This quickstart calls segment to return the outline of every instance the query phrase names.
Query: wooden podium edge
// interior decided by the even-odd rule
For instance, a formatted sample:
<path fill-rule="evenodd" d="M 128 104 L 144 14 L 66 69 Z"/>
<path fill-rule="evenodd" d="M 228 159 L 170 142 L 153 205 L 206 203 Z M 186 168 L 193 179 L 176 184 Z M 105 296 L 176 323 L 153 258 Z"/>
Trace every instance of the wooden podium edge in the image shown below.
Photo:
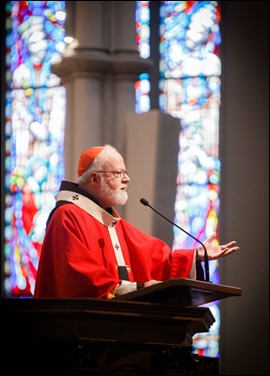
<path fill-rule="evenodd" d="M 214 284 L 210 282 L 199 281 L 186 278 L 180 278 L 178 279 L 174 279 L 163 282 L 128 293 L 115 297 L 114 300 L 122 300 L 141 301 L 154 303 L 173 304 L 183 307 L 192 306 L 198 306 L 213 302 L 224 298 L 242 296 L 242 289 L 238 287 L 218 284 Z"/>

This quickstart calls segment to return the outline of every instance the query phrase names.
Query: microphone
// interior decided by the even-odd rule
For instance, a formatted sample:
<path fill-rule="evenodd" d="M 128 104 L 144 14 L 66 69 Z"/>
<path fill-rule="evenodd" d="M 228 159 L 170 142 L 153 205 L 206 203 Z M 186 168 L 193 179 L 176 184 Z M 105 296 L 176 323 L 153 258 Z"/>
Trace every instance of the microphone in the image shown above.
<path fill-rule="evenodd" d="M 208 254 L 205 245 L 198 239 L 184 229 L 179 226 L 175 223 L 173 222 L 162 214 L 152 207 L 149 203 L 145 198 L 141 198 L 140 201 L 144 206 L 148 206 L 155 212 L 176 227 L 187 234 L 187 235 L 191 237 L 201 245 L 203 245 L 202 246 L 204 250 L 204 255 L 205 273 L 205 278 L 206 282 L 209 282 L 209 265 Z"/>

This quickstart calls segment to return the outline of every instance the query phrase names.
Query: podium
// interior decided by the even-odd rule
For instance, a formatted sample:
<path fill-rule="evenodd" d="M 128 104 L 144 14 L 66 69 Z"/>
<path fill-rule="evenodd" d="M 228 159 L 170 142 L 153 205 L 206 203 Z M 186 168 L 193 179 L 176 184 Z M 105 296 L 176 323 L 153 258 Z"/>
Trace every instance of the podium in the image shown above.
<path fill-rule="evenodd" d="M 0 308 L 1 316 L 1 344 L 3 349 L 1 367 L 13 370 L 25 369 L 30 374 L 46 370 L 54 375 L 169 375 L 192 374 L 211 374 L 200 361 L 192 352 L 192 338 L 194 334 L 208 331 L 215 320 L 210 310 L 205 304 L 222 299 L 241 295 L 241 288 L 221 285 L 187 279 L 174 279 L 132 292 L 110 300 L 73 298 L 49 299 L 17 298 L 1 298 Z"/>

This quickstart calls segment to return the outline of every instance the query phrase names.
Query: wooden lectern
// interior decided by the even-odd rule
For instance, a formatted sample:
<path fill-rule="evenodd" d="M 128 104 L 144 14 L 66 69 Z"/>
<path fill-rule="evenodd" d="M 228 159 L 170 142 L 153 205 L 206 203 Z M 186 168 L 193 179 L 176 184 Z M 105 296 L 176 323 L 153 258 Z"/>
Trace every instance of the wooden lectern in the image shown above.
<path fill-rule="evenodd" d="M 132 292 L 111 300 L 91 299 L 35 299 L 9 298 L 1 299 L 0 307 L 1 315 L 1 337 L 2 353 L 1 368 L 9 370 L 24 370 L 31 374 L 38 374 L 42 371 L 50 372 L 54 375 L 152 375 L 217 374 L 217 369 L 212 374 L 203 364 L 199 357 L 194 356 L 192 349 L 192 338 L 196 333 L 207 332 L 215 320 L 210 310 L 205 304 L 222 299 L 241 295 L 240 288 L 187 279 L 175 279 Z"/>

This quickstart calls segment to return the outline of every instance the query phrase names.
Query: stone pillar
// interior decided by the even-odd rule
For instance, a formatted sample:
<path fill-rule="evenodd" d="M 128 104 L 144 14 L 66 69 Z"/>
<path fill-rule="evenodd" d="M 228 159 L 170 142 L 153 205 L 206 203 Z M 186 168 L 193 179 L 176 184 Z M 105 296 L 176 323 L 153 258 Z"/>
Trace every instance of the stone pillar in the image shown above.
<path fill-rule="evenodd" d="M 172 246 L 173 240 L 173 225 L 151 210 L 151 208 L 144 206 L 139 202 L 142 197 L 148 200 L 150 205 L 174 222 L 174 206 L 176 194 L 176 182 L 178 170 L 179 137 L 180 129 L 180 120 L 169 115 L 161 113 L 159 110 L 152 110 L 143 114 L 138 114 L 130 113 L 128 118 L 127 139 L 126 168 L 131 181 L 128 187 L 129 199 L 125 207 L 125 218 L 139 228 L 148 233 L 164 240 L 168 245 Z"/>
<path fill-rule="evenodd" d="M 91 146 L 109 143 L 115 146 L 125 157 L 127 114 L 135 109 L 135 90 L 134 85 L 140 73 L 149 71 L 151 64 L 150 60 L 141 59 L 136 45 L 135 12 L 136 1 L 127 2 L 105 1 L 77 1 L 72 3 L 72 11 L 67 15 L 68 29 L 73 33 L 74 41 L 66 50 L 60 63 L 56 64 L 52 67 L 53 72 L 61 78 L 62 83 L 66 88 L 67 100 L 65 142 L 65 163 L 66 179 L 77 180 L 77 164 L 81 151 Z"/>

